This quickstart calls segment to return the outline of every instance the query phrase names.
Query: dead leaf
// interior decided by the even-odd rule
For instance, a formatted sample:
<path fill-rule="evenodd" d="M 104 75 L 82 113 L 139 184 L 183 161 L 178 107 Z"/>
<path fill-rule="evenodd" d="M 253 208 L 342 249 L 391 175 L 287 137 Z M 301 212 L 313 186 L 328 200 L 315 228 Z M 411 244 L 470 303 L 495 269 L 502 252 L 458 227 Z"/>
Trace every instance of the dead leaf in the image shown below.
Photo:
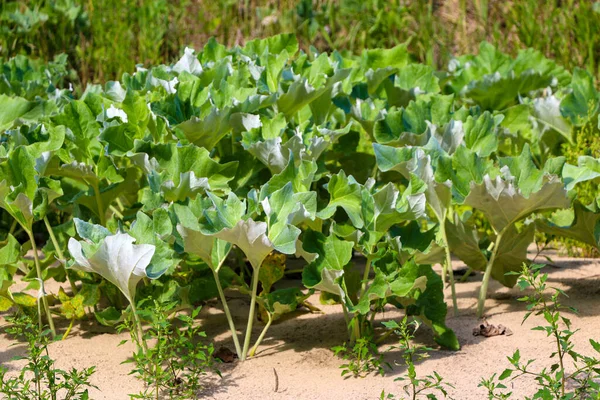
<path fill-rule="evenodd" d="M 514 333 L 508 328 L 500 324 L 496 326 L 488 323 L 487 321 L 483 321 L 482 323 L 478 324 L 478 326 L 473 329 L 473 335 L 475 336 L 494 337 L 492 336 L 504 335 L 509 336 Z"/>

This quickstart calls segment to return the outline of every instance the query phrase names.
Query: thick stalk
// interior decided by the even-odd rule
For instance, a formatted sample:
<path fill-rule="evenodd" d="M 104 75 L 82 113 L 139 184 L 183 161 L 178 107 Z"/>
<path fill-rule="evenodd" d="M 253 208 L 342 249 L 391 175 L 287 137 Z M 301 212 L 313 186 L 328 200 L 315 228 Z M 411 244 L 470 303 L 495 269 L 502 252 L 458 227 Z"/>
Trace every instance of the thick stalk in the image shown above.
<path fill-rule="evenodd" d="M 104 212 L 104 207 L 103 202 L 98 184 L 94 183 L 92 185 L 95 195 L 95 197 L 98 209 L 98 214 L 100 221 L 101 226 L 106 226 L 106 222 Z"/>
<path fill-rule="evenodd" d="M 445 217 L 441 222 L 441 230 L 442 238 L 444 242 L 446 259 L 445 264 L 445 269 L 443 266 L 442 271 L 447 270 L 450 280 L 451 291 L 453 306 L 453 312 L 454 316 L 458 316 L 458 309 L 456 293 L 454 277 L 450 249 L 448 243 L 445 224 Z M 442 277 L 444 285 L 445 285 L 445 281 Z"/>
<path fill-rule="evenodd" d="M 361 288 L 359 299 L 360 300 L 366 291 L 367 287 L 367 284 L 371 268 L 371 266 L 372 258 L 371 255 L 367 256 L 367 260 L 364 271 L 363 276 Z"/>
<path fill-rule="evenodd" d="M 52 228 L 47 218 L 48 217 L 44 217 L 44 222 L 58 257 L 61 263 L 66 260 L 62 251 L 55 236 Z M 78 291 L 76 286 L 69 274 L 69 272 L 63 264 L 64 271 L 65 269 L 65 274 L 68 280 L 73 294 L 76 295 Z"/>
<path fill-rule="evenodd" d="M 242 353 L 236 328 L 229 309 L 220 281 L 219 277 L 217 272 L 211 269 L 213 272 L 214 277 L 218 291 L 229 326 L 232 336 L 234 343 L 235 349 L 239 359 L 241 357 Z"/>
<path fill-rule="evenodd" d="M 240 358 L 243 362 L 246 358 L 250 344 L 254 319 L 255 310 L 258 285 L 258 281 L 260 266 L 259 268 L 254 269 L 252 277 L 252 284 L 251 301 L 250 306 L 249 315 L 242 354 Z"/>
<path fill-rule="evenodd" d="M 441 277 L 443 284 L 444 288 L 445 287 L 447 279 L 447 263 L 444 263 L 442 266 L 442 271 Z M 447 248 L 447 243 L 446 246 Z"/>
<path fill-rule="evenodd" d="M 14 233 L 17 226 L 17 221 L 18 220 L 14 219 L 10 227 L 9 231 L 9 235 L 12 235 Z"/>
<path fill-rule="evenodd" d="M 352 319 L 351 323 L 352 327 L 352 332 L 351 339 L 350 341 L 353 346 L 359 338 L 361 338 L 360 322 L 358 316 L 356 316 Z"/>
<path fill-rule="evenodd" d="M 504 230 L 497 235 L 492 252 L 492 253 L 485 270 L 479 296 L 477 310 L 477 317 L 480 318 L 483 316 L 488 287 L 493 265 L 494 264 L 498 248 L 501 241 Z"/>
<path fill-rule="evenodd" d="M 268 321 L 261 333 L 252 349 L 250 351 L 249 356 L 253 357 L 255 354 L 258 347 L 264 338 L 265 335 L 271 325 L 273 320 L 272 316 L 269 312 L 268 315 Z"/>
<path fill-rule="evenodd" d="M 33 234 L 30 230 L 26 229 L 28 235 L 31 242 L 35 265 L 37 278 L 39 279 L 40 285 L 40 289 L 42 293 L 42 302 L 48 321 L 49 326 L 54 338 L 56 335 L 56 333 L 53 320 L 45 293 L 44 281 L 43 281 L 40 263 L 37 248 Z M 39 327 L 42 329 L 42 326 Z"/>

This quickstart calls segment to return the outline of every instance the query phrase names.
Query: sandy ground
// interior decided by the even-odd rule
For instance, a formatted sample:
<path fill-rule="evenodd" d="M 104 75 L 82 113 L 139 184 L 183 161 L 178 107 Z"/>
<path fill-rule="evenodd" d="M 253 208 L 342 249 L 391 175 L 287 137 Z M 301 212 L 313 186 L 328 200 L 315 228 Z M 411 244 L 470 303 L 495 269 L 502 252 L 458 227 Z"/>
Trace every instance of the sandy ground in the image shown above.
<path fill-rule="evenodd" d="M 402 396 L 402 386 L 395 379 L 407 372 L 401 364 L 383 376 L 369 376 L 365 378 L 344 378 L 340 376 L 340 361 L 329 348 L 342 343 L 347 338 L 340 306 L 319 306 L 324 314 L 311 314 L 305 309 L 299 311 L 291 318 L 274 323 L 255 357 L 242 363 L 220 365 L 223 377 L 212 376 L 202 398 L 215 399 L 377 399 L 383 390 Z M 472 330 L 478 323 L 475 313 L 476 299 L 482 274 L 478 274 L 457 285 L 460 313 L 455 318 L 450 311 L 447 323 L 456 333 L 462 346 L 461 351 L 453 352 L 440 349 L 432 342 L 430 333 L 426 327 L 420 329 L 415 340 L 436 348 L 428 358 L 418 363 L 416 372 L 422 376 L 436 371 L 455 387 L 448 392 L 453 399 L 485 399 L 486 391 L 478 386 L 480 379 L 502 371 L 509 366 L 506 357 L 519 347 L 523 359 L 537 358 L 534 366 L 540 369 L 553 363 L 547 358 L 553 350 L 553 342 L 542 333 L 530 330 L 542 322 L 541 317 L 532 317 L 525 323 L 521 324 L 525 311 L 524 305 L 516 300 L 523 294 L 517 289 L 507 289 L 492 281 L 486 315 L 489 323 L 505 325 L 513 331 L 514 335 L 485 338 L 472 336 Z M 142 384 L 129 374 L 131 364 L 122 364 L 134 349 L 131 343 L 118 347 L 120 341 L 128 338 L 126 334 L 116 334 L 107 328 L 88 322 L 77 326 L 67 340 L 53 343 L 49 350 L 60 368 L 97 366 L 92 382 L 101 390 L 90 392 L 93 399 L 128 399 L 127 394 L 140 392 Z M 555 266 L 547 267 L 550 285 L 563 289 L 569 297 L 563 303 L 579 309 L 579 315 L 570 315 L 574 326 L 580 330 L 574 337 L 577 350 L 590 353 L 589 338 L 600 339 L 600 271 L 597 260 L 554 258 Z M 232 346 L 224 315 L 216 301 L 203 307 L 200 319 L 209 336 L 215 338 L 216 346 Z M 12 357 L 23 354 L 24 346 L 0 335 L 0 363 L 15 373 L 19 371 L 22 361 L 11 361 Z M 249 300 L 230 292 L 230 303 L 238 328 L 244 327 Z M 518 400 L 533 393 L 536 385 L 530 380 L 520 379 L 508 384 Z M 391 363 L 402 361 L 398 352 L 388 351 L 385 359 Z M 401 317 L 402 313 L 390 309 L 378 321 Z M 254 334 L 255 339 L 263 327 L 257 322 Z M 7 324 L 0 315 L 0 330 Z M 67 325 L 61 322 L 58 329 L 63 332 Z M 389 342 L 380 348 L 386 350 L 394 342 Z M 313 304 L 318 305 L 317 296 L 310 299 Z M 456 261 L 455 269 L 465 268 Z M 448 288 L 446 302 L 451 305 Z M 275 373 L 279 378 L 276 392 Z"/>

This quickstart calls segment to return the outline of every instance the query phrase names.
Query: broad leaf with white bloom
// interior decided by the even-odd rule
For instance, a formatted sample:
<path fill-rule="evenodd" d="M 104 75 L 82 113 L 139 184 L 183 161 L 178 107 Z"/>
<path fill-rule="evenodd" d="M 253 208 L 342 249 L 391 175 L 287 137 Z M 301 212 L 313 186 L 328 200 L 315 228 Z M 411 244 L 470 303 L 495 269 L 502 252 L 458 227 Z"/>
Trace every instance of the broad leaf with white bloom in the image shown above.
<path fill-rule="evenodd" d="M 69 239 L 68 248 L 74 261 L 69 267 L 81 271 L 97 273 L 115 285 L 123 293 L 130 303 L 134 302 L 137 283 L 143 278 L 147 276 L 146 269 L 150 264 L 155 251 L 155 246 L 147 244 L 134 244 L 135 238 L 125 233 L 110 234 L 102 226 L 94 225 L 75 219 L 76 230 L 83 240 L 79 241 L 73 238 Z"/>

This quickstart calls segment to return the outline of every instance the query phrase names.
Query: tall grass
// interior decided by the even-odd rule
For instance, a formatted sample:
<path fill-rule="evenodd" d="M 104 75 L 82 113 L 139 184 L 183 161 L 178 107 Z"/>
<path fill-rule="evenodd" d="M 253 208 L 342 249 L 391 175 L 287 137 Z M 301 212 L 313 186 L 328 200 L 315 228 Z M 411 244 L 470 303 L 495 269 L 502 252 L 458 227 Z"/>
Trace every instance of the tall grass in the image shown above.
<path fill-rule="evenodd" d="M 147 65 L 174 61 L 186 44 L 200 49 L 212 35 L 227 46 L 241 44 L 250 39 L 285 32 L 295 32 L 304 50 L 312 46 L 321 51 L 335 50 L 359 53 L 365 48 L 388 47 L 405 42 L 416 60 L 438 67 L 446 65 L 453 55 L 476 51 L 481 40 L 488 40 L 505 52 L 513 54 L 523 47 L 534 47 L 571 69 L 577 66 L 585 67 L 597 77 L 600 54 L 600 3 L 588 0 L 522 0 L 516 1 L 480 0 L 0 0 L 0 57 L 5 58 L 22 53 L 48 59 L 61 52 L 69 53 L 71 65 L 78 73 L 83 83 L 118 78 L 125 71 L 131 71 L 137 63 Z"/>

